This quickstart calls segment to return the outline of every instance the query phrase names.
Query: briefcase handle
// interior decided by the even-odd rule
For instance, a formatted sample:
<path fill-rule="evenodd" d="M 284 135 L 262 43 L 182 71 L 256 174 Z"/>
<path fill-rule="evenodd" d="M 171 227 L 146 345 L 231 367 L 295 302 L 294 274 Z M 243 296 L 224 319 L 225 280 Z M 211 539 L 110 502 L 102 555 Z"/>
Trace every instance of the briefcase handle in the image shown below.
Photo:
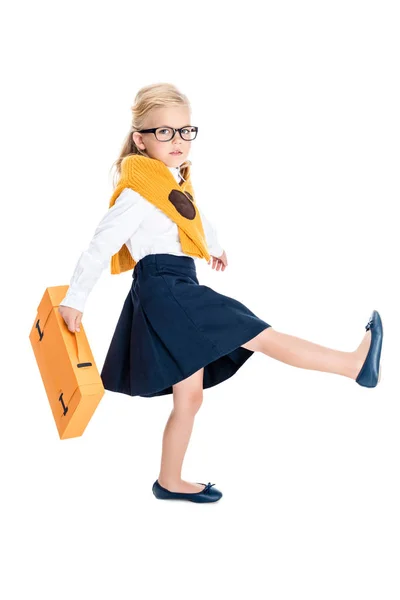
<path fill-rule="evenodd" d="M 68 327 L 65 321 L 58 311 L 56 311 L 56 318 L 60 320 L 65 328 L 66 328 L 68 333 L 74 335 L 76 346 L 76 352 L 78 360 L 77 367 L 79 368 L 93 366 L 91 362 L 84 362 L 83 355 L 84 357 L 85 352 L 83 344 L 83 337 L 82 339 L 83 332 L 71 332 Z M 39 337 L 39 341 L 41 342 L 43 338 L 44 334 L 44 325 L 41 330 L 40 319 L 38 319 L 35 325 L 38 331 Z"/>
<path fill-rule="evenodd" d="M 69 332 L 76 336 L 75 337 L 75 338 L 77 349 L 78 364 L 77 365 L 78 368 L 92 366 L 92 362 L 82 362 L 84 353 L 82 335 L 83 335 L 83 331 L 79 332 L 75 331 L 76 332 Z"/>
<path fill-rule="evenodd" d="M 83 331 L 77 332 L 78 331 L 72 332 L 70 331 L 67 324 L 63 318 L 57 310 L 57 317 L 62 321 L 68 332 L 74 336 L 76 344 L 78 361 L 77 366 L 79 368 L 92 366 L 92 362 L 85 362 L 83 358 L 84 354 L 83 340 L 82 335 L 83 337 Z M 81 325 L 83 327 L 82 322 Z"/>

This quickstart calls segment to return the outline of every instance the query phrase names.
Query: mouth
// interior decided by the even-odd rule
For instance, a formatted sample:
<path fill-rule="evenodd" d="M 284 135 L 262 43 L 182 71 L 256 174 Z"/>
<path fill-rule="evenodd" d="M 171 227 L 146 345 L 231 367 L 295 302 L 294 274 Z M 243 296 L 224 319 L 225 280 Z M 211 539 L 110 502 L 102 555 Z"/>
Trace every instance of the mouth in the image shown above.
<path fill-rule="evenodd" d="M 180 155 L 183 153 L 180 151 L 173 151 L 175 152 L 170 152 L 170 154 L 175 156 Z"/>

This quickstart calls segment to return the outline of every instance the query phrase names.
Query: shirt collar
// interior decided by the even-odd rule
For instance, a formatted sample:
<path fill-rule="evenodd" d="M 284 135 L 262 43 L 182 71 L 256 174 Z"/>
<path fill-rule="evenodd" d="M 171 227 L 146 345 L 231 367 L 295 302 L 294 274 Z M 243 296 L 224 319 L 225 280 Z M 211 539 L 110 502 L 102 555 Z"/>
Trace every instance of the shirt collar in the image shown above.
<path fill-rule="evenodd" d="M 179 166 L 177 167 L 167 167 L 171 172 L 175 178 L 178 184 L 181 178 L 179 172 Z"/>

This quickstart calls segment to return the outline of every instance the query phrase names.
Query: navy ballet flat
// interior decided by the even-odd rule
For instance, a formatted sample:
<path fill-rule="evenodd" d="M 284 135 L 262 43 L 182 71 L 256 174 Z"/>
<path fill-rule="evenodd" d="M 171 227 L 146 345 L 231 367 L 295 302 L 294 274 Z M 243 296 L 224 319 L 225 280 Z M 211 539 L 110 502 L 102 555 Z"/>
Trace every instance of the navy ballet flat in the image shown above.
<path fill-rule="evenodd" d="M 205 488 L 199 492 L 193 493 L 172 492 L 161 486 L 157 479 L 152 486 L 153 493 L 157 499 L 164 499 L 185 500 L 199 503 L 214 502 L 218 501 L 223 495 L 221 491 L 214 487 L 216 485 L 209 482 L 207 484 L 201 483 L 201 485 L 205 485 Z"/>
<path fill-rule="evenodd" d="M 372 388 L 375 387 L 380 380 L 380 363 L 383 335 L 383 328 L 381 319 L 378 311 L 374 310 L 365 328 L 366 331 L 371 330 L 371 341 L 369 350 L 363 365 L 355 381 L 360 385 Z"/>

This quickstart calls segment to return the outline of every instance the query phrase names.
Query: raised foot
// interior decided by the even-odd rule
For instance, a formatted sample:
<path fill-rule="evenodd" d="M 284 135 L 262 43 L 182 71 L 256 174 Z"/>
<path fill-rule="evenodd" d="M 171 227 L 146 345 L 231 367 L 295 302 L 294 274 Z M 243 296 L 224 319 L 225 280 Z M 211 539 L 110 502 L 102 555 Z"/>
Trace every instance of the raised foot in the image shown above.
<path fill-rule="evenodd" d="M 356 380 L 366 359 L 371 343 L 371 331 L 370 329 L 366 331 L 360 344 L 354 353 L 356 357 L 356 362 L 353 375 L 353 379 Z M 379 366 L 378 381 L 380 381 L 381 377 L 381 365 Z"/>

